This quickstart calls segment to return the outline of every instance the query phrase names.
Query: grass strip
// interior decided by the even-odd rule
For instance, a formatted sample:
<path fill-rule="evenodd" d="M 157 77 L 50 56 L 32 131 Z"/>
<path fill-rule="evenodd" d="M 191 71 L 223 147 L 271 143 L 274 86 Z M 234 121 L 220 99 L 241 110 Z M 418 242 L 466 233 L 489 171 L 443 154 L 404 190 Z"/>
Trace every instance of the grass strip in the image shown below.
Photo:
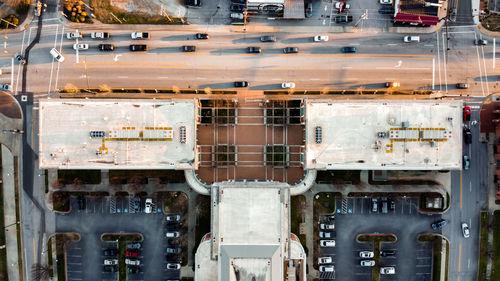
<path fill-rule="evenodd" d="M 492 269 L 491 276 L 490 280 L 500 280 L 500 211 L 496 210 L 495 212 L 494 210 L 493 227 L 493 243 L 492 264 Z"/>
<path fill-rule="evenodd" d="M 19 165 L 18 161 L 18 157 L 14 157 L 14 177 L 15 199 L 15 204 L 16 222 L 19 222 L 21 217 L 20 216 L 20 212 L 19 191 L 19 180 L 18 175 L 19 177 L 18 170 Z M 18 261 L 19 277 L 20 281 L 24 280 L 23 270 L 24 266 L 22 256 L 23 258 L 22 251 L 22 245 L 21 224 L 16 224 L 17 243 L 18 251 Z"/>
<path fill-rule="evenodd" d="M 480 217 L 480 240 L 479 259 L 478 272 L 478 276 L 477 281 L 486 281 L 487 266 L 488 248 L 488 241 L 489 219 L 489 212 L 481 212 Z"/>
<path fill-rule="evenodd" d="M 4 214 L 3 193 L 4 188 L 3 183 L 4 182 L 0 182 L 0 190 L 2 190 L 2 192 L 0 192 L 0 229 L 4 230 L 0 232 L 0 244 L 2 245 L 6 245 L 5 231 Z M 0 280 L 9 280 L 8 275 L 7 267 L 7 263 L 6 259 L 7 259 L 6 253 L 7 249 L 3 248 L 4 249 L 0 249 Z M 2 155 L 1 152 L 1 148 L 0 151 L 0 166 L 1 164 L 1 159 Z"/>

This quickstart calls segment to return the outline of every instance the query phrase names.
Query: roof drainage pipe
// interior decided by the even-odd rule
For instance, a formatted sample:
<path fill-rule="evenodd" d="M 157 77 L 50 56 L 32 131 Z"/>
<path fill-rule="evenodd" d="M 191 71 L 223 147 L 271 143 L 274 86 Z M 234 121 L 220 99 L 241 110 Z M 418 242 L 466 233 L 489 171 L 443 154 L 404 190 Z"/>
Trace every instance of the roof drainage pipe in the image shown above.
<path fill-rule="evenodd" d="M 311 188 L 315 181 L 317 175 L 317 171 L 316 170 L 308 169 L 310 170 L 305 170 L 305 174 L 300 181 L 291 185 L 290 186 L 290 195 L 292 196 L 299 195 L 305 192 L 309 189 Z"/>
<path fill-rule="evenodd" d="M 190 187 L 200 194 L 205 195 L 210 195 L 209 191 L 211 186 L 211 185 L 208 184 L 203 182 L 198 176 L 195 170 L 185 170 L 185 177 L 187 182 Z"/>

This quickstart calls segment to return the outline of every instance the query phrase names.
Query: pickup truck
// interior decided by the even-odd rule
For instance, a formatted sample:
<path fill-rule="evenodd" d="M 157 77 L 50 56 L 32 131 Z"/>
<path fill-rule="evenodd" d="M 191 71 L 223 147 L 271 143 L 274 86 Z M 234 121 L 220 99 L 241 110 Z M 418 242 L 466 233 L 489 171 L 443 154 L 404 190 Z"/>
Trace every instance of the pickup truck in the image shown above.
<path fill-rule="evenodd" d="M 149 39 L 150 37 L 149 33 L 147 32 L 134 32 L 131 34 L 131 38 L 134 39 Z"/>
<path fill-rule="evenodd" d="M 91 38 L 94 39 L 105 39 L 109 38 L 109 33 L 107 32 L 92 32 L 91 34 Z"/>

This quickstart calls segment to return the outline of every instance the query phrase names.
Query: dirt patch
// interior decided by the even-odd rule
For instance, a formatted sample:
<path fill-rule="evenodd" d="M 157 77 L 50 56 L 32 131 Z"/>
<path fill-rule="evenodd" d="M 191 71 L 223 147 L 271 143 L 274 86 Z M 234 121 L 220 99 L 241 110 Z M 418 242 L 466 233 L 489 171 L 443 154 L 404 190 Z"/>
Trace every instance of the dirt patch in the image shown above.
<path fill-rule="evenodd" d="M 166 0 L 110 0 L 111 5 L 129 12 L 141 12 L 146 13 L 152 15 L 160 15 L 163 8 L 163 13 L 167 13 L 169 15 L 177 17 L 182 17 L 186 14 L 186 10 L 185 6 L 181 5 L 180 1 Z"/>
<path fill-rule="evenodd" d="M 21 110 L 16 100 L 10 94 L 3 92 L 1 93 L 0 94 L 0 112 L 4 115 L 9 118 L 16 119 L 21 119 L 22 117 Z"/>

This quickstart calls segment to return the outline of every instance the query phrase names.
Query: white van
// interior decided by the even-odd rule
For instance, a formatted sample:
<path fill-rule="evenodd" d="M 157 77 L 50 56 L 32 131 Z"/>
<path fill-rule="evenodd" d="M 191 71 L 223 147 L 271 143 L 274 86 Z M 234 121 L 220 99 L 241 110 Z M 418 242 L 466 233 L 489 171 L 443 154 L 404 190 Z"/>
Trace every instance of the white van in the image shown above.
<path fill-rule="evenodd" d="M 411 42 L 418 42 L 420 41 L 420 37 L 418 36 L 405 36 L 404 38 L 404 42 L 408 43 Z"/>
<path fill-rule="evenodd" d="M 64 57 L 62 55 L 57 49 L 53 48 L 50 50 L 50 54 L 54 57 L 53 58 L 60 62 L 63 62 L 64 61 Z"/>

